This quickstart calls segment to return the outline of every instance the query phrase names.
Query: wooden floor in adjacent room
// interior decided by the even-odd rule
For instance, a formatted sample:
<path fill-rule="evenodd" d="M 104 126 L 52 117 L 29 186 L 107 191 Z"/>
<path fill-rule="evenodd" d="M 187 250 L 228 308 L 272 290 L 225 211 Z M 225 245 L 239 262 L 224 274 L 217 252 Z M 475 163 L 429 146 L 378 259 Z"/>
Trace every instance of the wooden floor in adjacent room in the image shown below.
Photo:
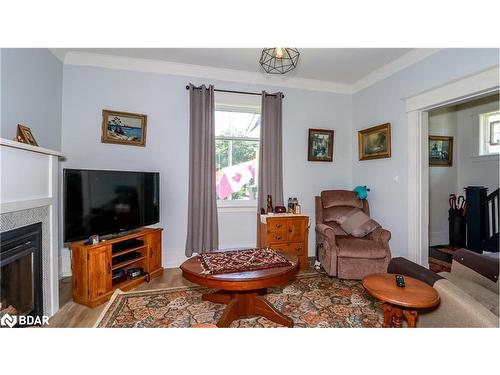
<path fill-rule="evenodd" d="M 106 303 L 94 308 L 90 308 L 76 303 L 72 301 L 71 292 L 72 282 L 70 277 L 60 279 L 60 309 L 55 315 L 50 318 L 48 327 L 56 328 L 73 327 L 92 327 L 107 304 Z M 148 290 L 174 287 L 191 286 L 195 285 L 182 277 L 182 271 L 178 268 L 165 269 L 163 275 L 152 280 L 148 283 L 143 283 L 132 290 Z"/>

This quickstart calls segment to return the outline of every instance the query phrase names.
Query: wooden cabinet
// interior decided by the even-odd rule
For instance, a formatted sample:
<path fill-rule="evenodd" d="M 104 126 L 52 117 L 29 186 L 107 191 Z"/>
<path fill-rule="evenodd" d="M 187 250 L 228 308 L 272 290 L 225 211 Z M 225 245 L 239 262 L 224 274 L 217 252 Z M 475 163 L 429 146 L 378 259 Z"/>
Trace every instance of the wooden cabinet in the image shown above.
<path fill-rule="evenodd" d="M 151 233 L 148 237 L 148 249 L 149 253 L 148 266 L 149 271 L 151 275 L 155 275 L 159 270 L 162 271 L 162 256 L 161 251 L 162 253 L 161 238 L 161 232 Z"/>
<path fill-rule="evenodd" d="M 281 214 L 273 215 L 258 215 L 258 224 L 257 245 L 260 247 L 269 247 L 275 250 L 291 254 L 297 255 L 299 259 L 299 264 L 300 270 L 308 270 L 308 239 L 309 217 L 305 215 Z"/>
<path fill-rule="evenodd" d="M 162 228 L 142 228 L 135 233 L 112 239 L 93 245 L 86 245 L 81 241 L 71 243 L 70 248 L 72 252 L 72 276 L 73 287 L 72 292 L 74 301 L 90 307 L 94 307 L 108 300 L 116 289 L 127 290 L 162 274 Z M 128 276 L 127 270 L 134 269 L 143 269 L 140 275 L 132 277 Z M 116 274 L 123 276 L 116 278 Z"/>
<path fill-rule="evenodd" d="M 111 290 L 112 281 L 111 274 L 112 269 L 111 262 L 111 246 L 103 246 L 88 253 L 88 269 L 94 271 L 89 279 L 89 293 L 91 300 L 99 297 Z"/>

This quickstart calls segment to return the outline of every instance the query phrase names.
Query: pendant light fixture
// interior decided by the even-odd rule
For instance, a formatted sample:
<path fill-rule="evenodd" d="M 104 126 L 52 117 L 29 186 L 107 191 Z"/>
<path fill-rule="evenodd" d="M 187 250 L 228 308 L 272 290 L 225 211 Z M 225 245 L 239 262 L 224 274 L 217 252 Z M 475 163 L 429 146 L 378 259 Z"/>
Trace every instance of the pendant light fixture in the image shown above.
<path fill-rule="evenodd" d="M 259 63 L 267 73 L 272 74 L 284 74 L 292 70 L 296 67 L 300 54 L 297 48 L 274 47 L 276 48 L 267 48 L 263 49 L 260 59 Z"/>

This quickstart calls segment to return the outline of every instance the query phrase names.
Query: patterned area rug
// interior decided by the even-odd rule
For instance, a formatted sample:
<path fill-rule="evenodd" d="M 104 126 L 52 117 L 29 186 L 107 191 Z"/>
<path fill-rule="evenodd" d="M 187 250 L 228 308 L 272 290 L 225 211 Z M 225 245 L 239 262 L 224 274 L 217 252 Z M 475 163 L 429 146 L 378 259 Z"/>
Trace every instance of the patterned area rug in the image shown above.
<path fill-rule="evenodd" d="M 299 276 L 289 284 L 283 287 L 269 288 L 265 297 L 280 311 L 293 319 L 295 327 L 381 327 L 383 320 L 382 304 L 367 294 L 359 281 L 337 279 L 316 273 Z M 185 287 L 180 288 L 131 292 L 124 293 L 119 291 L 115 293 L 95 325 L 97 327 L 120 327 L 124 328 L 139 327 L 197 327 L 216 323 L 221 316 L 226 305 L 202 301 L 201 295 L 210 289 L 198 287 Z M 254 317 L 234 321 L 230 327 L 282 327 L 263 317 Z"/>
<path fill-rule="evenodd" d="M 225 251 L 201 254 L 199 258 L 205 273 L 213 274 L 217 274 L 239 272 L 251 271 L 279 267 L 290 266 L 292 263 L 283 256 L 275 251 L 267 248 L 261 249 L 250 249 L 230 251 Z"/>

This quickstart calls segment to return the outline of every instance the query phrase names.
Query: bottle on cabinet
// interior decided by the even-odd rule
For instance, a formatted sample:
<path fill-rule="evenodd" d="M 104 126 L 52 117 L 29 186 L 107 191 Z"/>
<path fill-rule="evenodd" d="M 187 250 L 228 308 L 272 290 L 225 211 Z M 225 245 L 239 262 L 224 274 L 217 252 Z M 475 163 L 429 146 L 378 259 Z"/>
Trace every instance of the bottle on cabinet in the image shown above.
<path fill-rule="evenodd" d="M 298 202 L 298 201 L 297 197 L 289 197 L 288 200 L 288 212 L 296 214 L 301 212 L 301 208 Z"/>

